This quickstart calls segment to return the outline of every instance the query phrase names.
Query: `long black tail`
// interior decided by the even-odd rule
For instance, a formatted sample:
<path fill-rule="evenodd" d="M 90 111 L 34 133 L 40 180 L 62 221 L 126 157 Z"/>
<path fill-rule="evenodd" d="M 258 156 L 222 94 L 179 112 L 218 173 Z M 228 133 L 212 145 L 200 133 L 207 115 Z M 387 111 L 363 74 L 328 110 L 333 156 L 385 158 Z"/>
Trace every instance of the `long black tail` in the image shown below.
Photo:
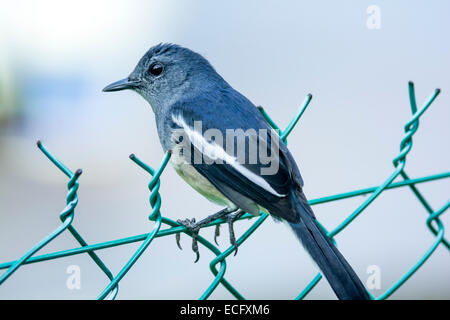
<path fill-rule="evenodd" d="M 311 209 L 304 198 L 305 201 L 301 201 L 298 197 L 297 191 L 292 194 L 293 201 L 297 210 L 300 215 L 300 222 L 296 223 L 289 223 L 300 241 L 316 263 L 339 299 L 344 300 L 368 300 L 370 297 L 360 280 L 352 268 L 325 233 L 323 229 L 318 225 Z M 302 193 L 300 197 L 304 197 Z"/>

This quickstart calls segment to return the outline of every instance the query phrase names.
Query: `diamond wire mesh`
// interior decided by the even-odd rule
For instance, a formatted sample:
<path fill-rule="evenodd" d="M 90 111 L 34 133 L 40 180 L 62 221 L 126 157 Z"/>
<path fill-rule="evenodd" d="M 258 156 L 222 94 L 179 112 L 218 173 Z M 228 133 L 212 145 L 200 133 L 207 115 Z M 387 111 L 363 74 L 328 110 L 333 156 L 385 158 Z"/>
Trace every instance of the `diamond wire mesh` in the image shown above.
<path fill-rule="evenodd" d="M 151 177 L 148 187 L 150 191 L 149 201 L 152 209 L 148 219 L 153 222 L 153 229 L 148 233 L 89 245 L 73 225 L 75 210 L 78 203 L 77 191 L 79 187 L 79 180 L 82 170 L 71 171 L 63 163 L 58 160 L 38 141 L 37 146 L 46 155 L 49 160 L 69 178 L 68 185 L 68 193 L 66 197 L 66 206 L 61 212 L 59 216 L 62 223 L 17 260 L 4 263 L 0 263 L 0 269 L 7 269 L 0 277 L 0 285 L 4 283 L 15 271 L 24 265 L 85 253 L 89 255 L 110 281 L 104 290 L 98 295 L 97 299 L 116 299 L 119 287 L 119 283 L 152 242 L 156 238 L 172 235 L 181 232 L 190 235 L 186 228 L 174 221 L 161 215 L 160 178 L 170 158 L 170 153 L 166 153 L 160 165 L 156 171 L 133 154 L 129 158 L 147 172 Z M 384 191 L 395 188 L 408 187 L 422 205 L 428 214 L 425 223 L 434 236 L 434 240 L 431 246 L 403 276 L 394 283 L 383 293 L 376 297 L 371 294 L 372 299 L 385 299 L 389 297 L 411 277 L 427 260 L 435 251 L 440 244 L 450 250 L 449 242 L 444 236 L 444 226 L 439 217 L 450 207 L 450 200 L 438 209 L 434 210 L 416 186 L 417 184 L 450 177 L 450 172 L 446 172 L 414 179 L 410 179 L 405 171 L 406 157 L 412 147 L 412 137 L 418 130 L 420 118 L 441 91 L 437 88 L 424 105 L 419 110 L 417 107 L 413 83 L 409 82 L 408 87 L 412 117 L 404 126 L 405 135 L 400 144 L 400 154 L 393 159 L 394 171 L 381 185 L 320 198 L 309 201 L 311 205 L 335 201 L 362 195 L 369 195 L 364 202 L 333 230 L 327 232 L 331 239 L 343 230 L 375 200 Z M 226 266 L 226 259 L 235 249 L 231 246 L 222 251 L 200 235 L 197 241 L 217 256 L 208 264 L 215 278 L 199 299 L 207 299 L 220 283 L 237 299 L 245 299 L 237 289 L 225 278 Z M 143 242 L 139 247 L 116 275 L 112 273 L 95 252 L 99 250 L 129 244 L 135 242 Z M 81 246 L 76 248 L 35 256 L 36 253 L 66 230 L 70 232 Z M 281 130 L 261 107 L 258 107 L 270 125 L 279 133 L 282 140 L 287 144 L 287 138 L 310 103 L 312 96 L 308 95 L 303 104 L 285 130 Z M 256 220 L 237 240 L 238 247 L 249 238 L 267 218 L 269 214 L 263 213 L 257 218 L 247 213 L 237 220 L 250 219 Z M 295 299 L 303 299 L 316 285 L 321 280 L 322 276 L 319 272 Z M 224 219 L 219 219 L 204 227 L 214 226 L 225 223 Z M 403 181 L 393 182 L 397 177 L 401 177 Z M 163 224 L 169 228 L 160 229 Z"/>

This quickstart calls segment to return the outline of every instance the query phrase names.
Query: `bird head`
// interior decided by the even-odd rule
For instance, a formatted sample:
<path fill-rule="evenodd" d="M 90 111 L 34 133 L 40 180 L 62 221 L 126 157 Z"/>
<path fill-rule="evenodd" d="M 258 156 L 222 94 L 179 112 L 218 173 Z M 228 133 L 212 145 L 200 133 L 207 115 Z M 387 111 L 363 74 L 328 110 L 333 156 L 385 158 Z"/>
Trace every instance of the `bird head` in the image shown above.
<path fill-rule="evenodd" d="M 181 46 L 173 44 L 158 44 L 148 50 L 138 63 L 135 68 L 127 78 L 115 82 L 105 87 L 102 91 L 107 92 L 130 89 L 137 92 L 142 96 L 151 104 L 152 108 L 156 111 L 172 103 L 184 95 L 189 94 L 196 93 L 213 87 L 219 83 L 224 83 L 224 81 L 216 72 L 209 62 L 199 54 Z"/>

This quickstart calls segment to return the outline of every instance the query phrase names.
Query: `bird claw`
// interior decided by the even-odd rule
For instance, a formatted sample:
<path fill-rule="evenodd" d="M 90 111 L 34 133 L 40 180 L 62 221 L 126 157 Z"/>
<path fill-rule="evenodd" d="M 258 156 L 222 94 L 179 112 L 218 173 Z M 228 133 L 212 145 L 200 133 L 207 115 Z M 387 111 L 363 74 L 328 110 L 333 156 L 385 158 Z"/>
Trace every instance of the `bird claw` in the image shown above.
<path fill-rule="evenodd" d="M 216 225 L 214 235 L 214 240 L 217 246 L 218 245 L 219 245 L 217 241 L 217 239 L 220 235 L 220 225 L 218 225 L 220 224 Z"/>
<path fill-rule="evenodd" d="M 233 223 L 243 214 L 242 210 L 237 212 L 231 213 L 226 216 L 226 221 L 229 229 L 230 243 L 233 247 L 234 247 L 235 251 L 234 255 L 236 255 L 238 251 L 238 247 L 234 231 Z M 215 229 L 214 240 L 217 245 L 219 245 L 217 241 L 217 239 L 220 235 L 220 225 L 218 224 Z"/>
<path fill-rule="evenodd" d="M 226 217 L 226 221 L 228 225 L 230 234 L 230 241 L 231 245 L 235 247 L 235 255 L 237 254 L 238 248 L 237 242 L 235 236 L 233 227 L 233 223 L 244 213 L 242 210 L 231 212 L 226 208 L 198 222 L 196 222 L 195 218 L 191 219 L 187 219 L 183 220 L 179 219 L 177 221 L 180 225 L 184 226 L 192 238 L 192 249 L 196 255 L 195 263 L 199 260 L 200 256 L 198 246 L 198 239 L 200 228 L 217 219 L 221 218 Z M 220 225 L 216 225 L 215 233 L 214 238 L 215 243 L 218 245 L 217 239 L 220 234 Z M 178 247 L 182 250 L 180 243 L 180 232 L 176 234 L 176 242 Z"/>
<path fill-rule="evenodd" d="M 194 263 L 198 262 L 198 261 L 200 257 L 198 246 L 198 236 L 200 228 L 198 223 L 197 225 L 195 218 L 191 219 L 187 219 L 183 220 L 179 219 L 177 221 L 180 225 L 184 226 L 191 234 L 192 240 L 192 249 L 196 255 L 196 259 L 195 259 Z M 180 244 L 180 233 L 176 233 L 176 239 L 177 245 L 181 250 L 182 248 Z"/>
<path fill-rule="evenodd" d="M 180 233 L 176 233 L 176 243 L 179 249 L 182 250 L 183 250 L 180 243 L 180 237 L 181 239 Z"/>
<path fill-rule="evenodd" d="M 235 249 L 234 255 L 235 257 L 238 251 L 238 247 L 237 242 L 235 236 L 233 225 L 234 222 L 237 217 L 237 215 L 233 214 L 229 214 L 231 215 L 227 216 L 227 222 L 229 229 L 230 243 Z"/>

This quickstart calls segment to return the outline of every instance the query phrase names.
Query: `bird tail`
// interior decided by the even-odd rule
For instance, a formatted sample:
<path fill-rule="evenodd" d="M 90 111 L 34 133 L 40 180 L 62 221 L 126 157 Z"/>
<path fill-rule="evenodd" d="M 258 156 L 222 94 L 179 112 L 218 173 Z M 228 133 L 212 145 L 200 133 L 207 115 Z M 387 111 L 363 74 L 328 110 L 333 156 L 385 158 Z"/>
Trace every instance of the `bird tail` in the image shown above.
<path fill-rule="evenodd" d="M 294 203 L 296 209 L 300 215 L 300 221 L 297 223 L 288 222 L 298 238 L 320 269 L 339 299 L 344 300 L 367 300 L 371 298 L 362 283 L 352 268 L 328 237 L 323 229 L 318 224 L 302 192 L 299 196 L 306 201 L 301 201 L 297 192 L 293 191 L 291 198 Z"/>

